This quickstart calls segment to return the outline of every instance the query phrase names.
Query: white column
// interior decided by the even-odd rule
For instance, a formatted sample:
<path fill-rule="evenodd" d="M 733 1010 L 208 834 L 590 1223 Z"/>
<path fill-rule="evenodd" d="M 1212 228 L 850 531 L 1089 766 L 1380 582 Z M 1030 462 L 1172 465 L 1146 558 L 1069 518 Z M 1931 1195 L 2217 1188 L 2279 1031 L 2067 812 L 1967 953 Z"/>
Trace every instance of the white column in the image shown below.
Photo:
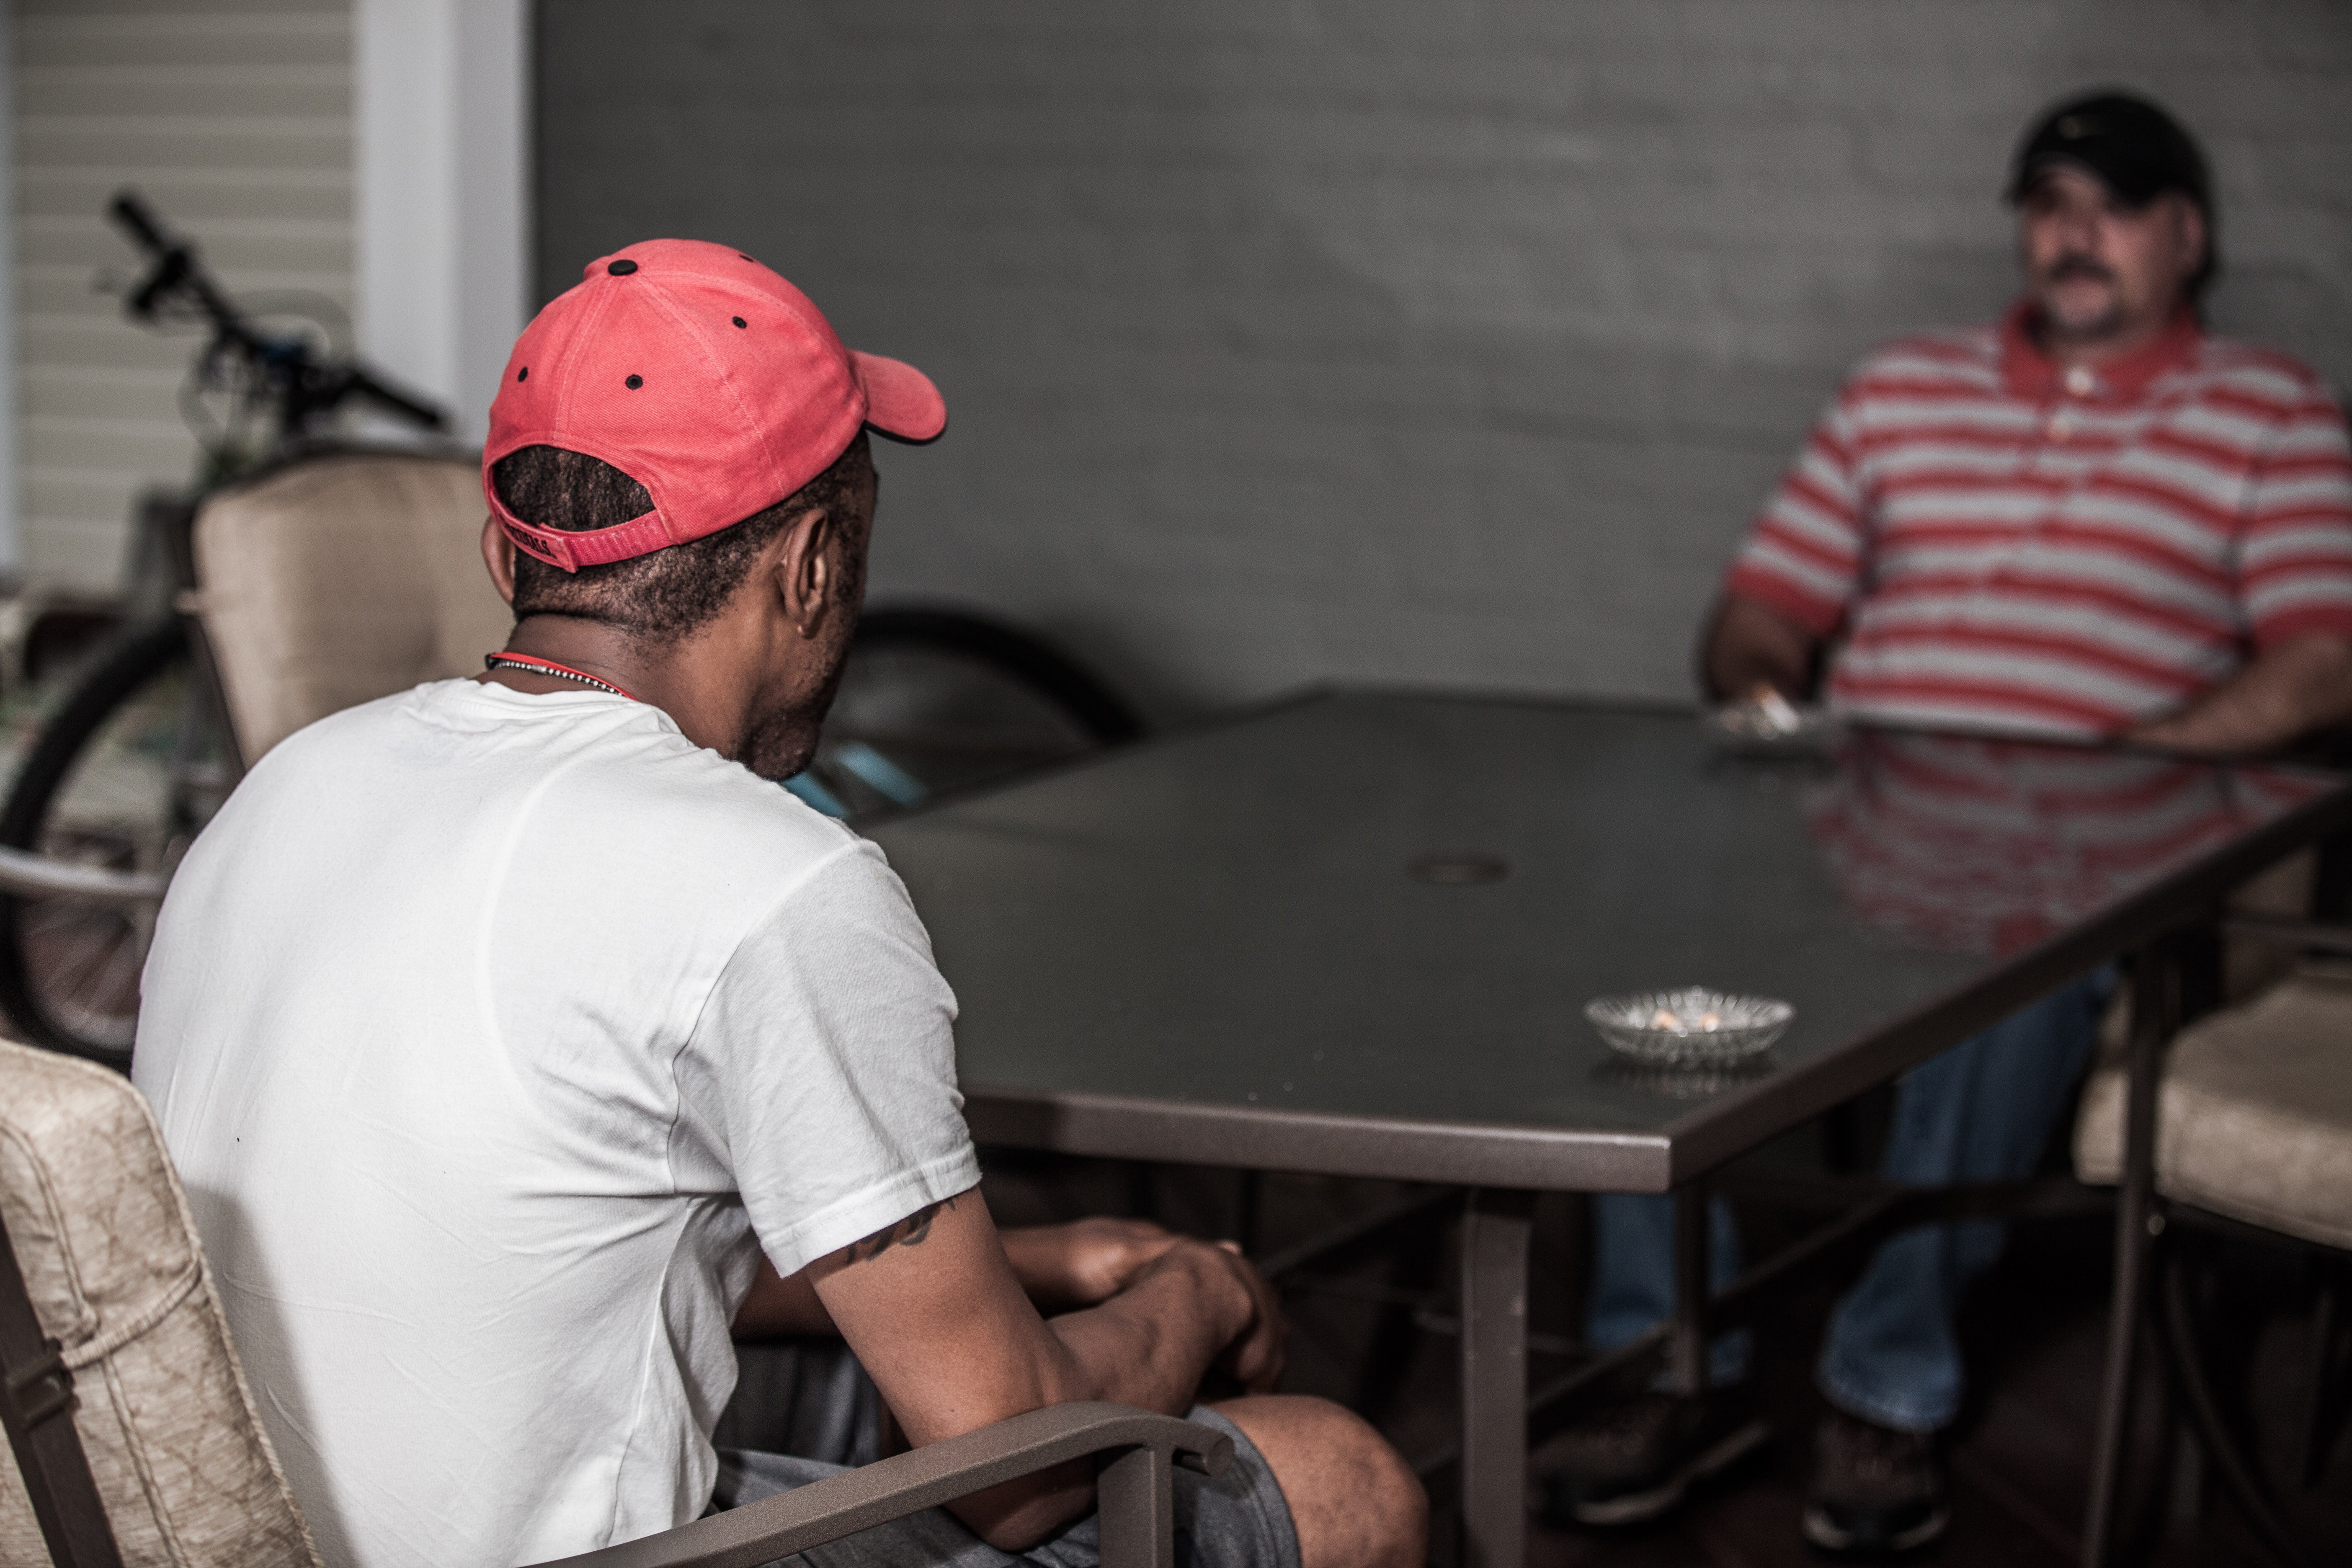
<path fill-rule="evenodd" d="M 354 0 L 355 195 L 357 326 L 362 353 L 389 374 L 454 409 L 459 439 L 478 445 L 507 353 L 528 317 L 530 235 L 528 0 Z"/>

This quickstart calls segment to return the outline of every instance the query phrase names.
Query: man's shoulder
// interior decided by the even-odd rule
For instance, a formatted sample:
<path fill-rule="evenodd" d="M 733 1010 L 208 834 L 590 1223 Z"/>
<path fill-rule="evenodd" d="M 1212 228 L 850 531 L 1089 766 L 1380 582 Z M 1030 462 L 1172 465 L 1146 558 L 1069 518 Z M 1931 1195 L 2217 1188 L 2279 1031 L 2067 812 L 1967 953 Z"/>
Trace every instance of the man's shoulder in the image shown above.
<path fill-rule="evenodd" d="M 2284 351 L 2225 336 L 2206 335 L 2187 370 L 2200 394 L 2221 396 L 2255 411 L 2272 412 L 2282 417 L 2321 403 L 2333 406 L 2336 402 L 2325 378 L 2308 363 Z"/>
<path fill-rule="evenodd" d="M 1989 323 L 1924 331 L 1881 342 L 1855 361 L 1845 380 L 1847 397 L 1897 395 L 1928 389 L 1997 390 L 2000 385 L 2000 351 L 1998 328 Z"/>
<path fill-rule="evenodd" d="M 640 721 L 573 756 L 550 757 L 551 775 L 533 812 L 555 836 L 603 840 L 616 866 L 628 865 L 657 879 L 684 874 L 726 883 L 770 879 L 814 867 L 862 841 L 843 825 L 814 809 L 781 784 L 682 736 L 665 718 L 656 724 Z"/>
<path fill-rule="evenodd" d="M 334 713 L 289 736 L 260 761 L 238 793 L 257 806 L 282 800 L 346 798 L 352 812 L 398 801 L 410 819 L 427 819 L 453 837 L 482 824 L 511 823 L 523 829 L 523 842 L 575 852 L 593 845 L 599 858 L 658 879 L 766 878 L 813 865 L 859 841 L 848 829 L 742 765 L 688 739 L 664 713 L 642 705 L 572 703 L 543 710 L 500 691 L 454 680 L 429 684 Z"/>
<path fill-rule="evenodd" d="M 412 723 L 415 702 L 440 683 L 430 683 L 332 711 L 287 733 L 247 766 L 227 805 L 236 807 L 263 797 L 283 796 L 325 804 L 373 792 L 371 786 L 383 779 L 380 760 L 398 743 L 395 738 Z"/>

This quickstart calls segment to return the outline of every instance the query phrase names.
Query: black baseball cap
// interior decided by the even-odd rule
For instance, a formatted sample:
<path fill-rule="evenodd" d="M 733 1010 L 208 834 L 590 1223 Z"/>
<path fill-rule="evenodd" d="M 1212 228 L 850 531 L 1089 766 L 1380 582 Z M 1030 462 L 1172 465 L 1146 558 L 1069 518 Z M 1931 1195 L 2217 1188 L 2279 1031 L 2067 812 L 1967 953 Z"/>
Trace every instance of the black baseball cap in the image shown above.
<path fill-rule="evenodd" d="M 2137 208 L 2169 190 L 2189 195 L 2210 220 L 2212 210 L 2210 175 L 2203 153 L 2189 132 L 2162 108 L 2144 98 L 2124 91 L 2103 90 L 2068 99 L 2043 112 L 2021 144 L 2013 162 L 2004 198 L 2014 205 L 2039 174 L 2053 164 L 2075 164 L 2098 178 L 2125 204 Z"/>

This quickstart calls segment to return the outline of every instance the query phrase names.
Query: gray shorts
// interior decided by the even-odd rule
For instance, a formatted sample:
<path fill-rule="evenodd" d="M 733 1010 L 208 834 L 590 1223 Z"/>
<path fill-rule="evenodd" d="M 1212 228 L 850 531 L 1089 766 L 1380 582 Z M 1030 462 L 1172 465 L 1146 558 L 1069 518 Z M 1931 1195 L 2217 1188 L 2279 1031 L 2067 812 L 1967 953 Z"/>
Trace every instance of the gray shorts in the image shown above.
<path fill-rule="evenodd" d="M 1213 1409 L 1196 1405 L 1187 1418 L 1227 1433 L 1234 1441 L 1234 1458 L 1223 1476 L 1213 1479 L 1179 1467 L 1174 1473 L 1176 1568 L 1299 1568 L 1299 1552 L 1289 1511 L 1264 1458 L 1238 1428 Z M 932 1509 L 815 1549 L 786 1562 L 815 1568 L 1008 1568 L 1025 1563 L 1040 1568 L 1099 1568 L 1097 1518 L 1091 1513 L 1025 1552 L 1013 1555 L 990 1546 L 944 1509 Z M 840 1465 L 755 1451 L 722 1448 L 712 1509 L 721 1511 L 843 1472 Z"/>

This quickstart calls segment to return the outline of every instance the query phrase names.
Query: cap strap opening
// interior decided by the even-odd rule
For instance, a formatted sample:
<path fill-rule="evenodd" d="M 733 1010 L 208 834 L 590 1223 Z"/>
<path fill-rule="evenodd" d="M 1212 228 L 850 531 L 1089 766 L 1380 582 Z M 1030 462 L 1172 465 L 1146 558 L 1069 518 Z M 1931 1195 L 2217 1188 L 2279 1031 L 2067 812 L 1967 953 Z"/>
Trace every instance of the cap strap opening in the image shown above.
<path fill-rule="evenodd" d="M 569 573 L 576 573 L 581 566 L 610 563 L 636 557 L 672 542 L 657 508 L 622 523 L 601 529 L 573 531 L 547 529 L 523 521 L 508 508 L 489 481 L 486 465 L 484 493 L 493 514 L 516 547 L 538 560 Z"/>

